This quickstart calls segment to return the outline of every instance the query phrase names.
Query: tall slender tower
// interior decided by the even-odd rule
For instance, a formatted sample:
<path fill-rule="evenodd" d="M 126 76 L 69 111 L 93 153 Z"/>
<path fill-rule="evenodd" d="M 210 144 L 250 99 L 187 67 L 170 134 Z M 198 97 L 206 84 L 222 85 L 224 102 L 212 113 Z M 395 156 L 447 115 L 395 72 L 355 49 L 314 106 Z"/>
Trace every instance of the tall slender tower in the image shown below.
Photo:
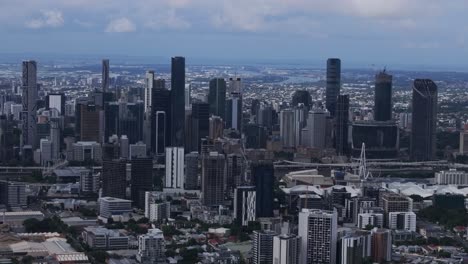
<path fill-rule="evenodd" d="M 280 138 L 283 145 L 283 147 L 288 148 L 294 147 L 296 142 L 295 137 L 296 136 L 295 129 L 296 129 L 295 124 L 295 111 L 290 109 L 286 109 L 281 111 L 279 116 L 280 122 Z"/>
<path fill-rule="evenodd" d="M 336 108 L 337 98 L 340 93 L 341 79 L 341 63 L 340 59 L 336 58 L 331 58 L 327 60 L 326 86 L 326 106 L 327 110 L 332 114 L 330 115 L 334 117 Z"/>
<path fill-rule="evenodd" d="M 155 78 L 155 74 L 154 71 L 150 70 L 146 72 L 145 81 L 145 94 L 144 92 L 145 97 L 144 99 L 145 113 L 149 112 L 151 111 L 152 101 L 152 91 L 154 87 Z"/>
<path fill-rule="evenodd" d="M 37 124 L 36 120 L 37 102 L 38 96 L 37 73 L 37 66 L 36 61 L 23 61 L 22 88 L 22 103 L 23 107 L 22 120 L 23 121 L 22 125 L 23 145 L 30 145 L 34 150 L 37 146 Z"/>
<path fill-rule="evenodd" d="M 109 81 L 110 83 L 109 75 L 109 59 L 103 59 L 102 62 L 102 91 L 105 92 L 109 89 Z"/>
<path fill-rule="evenodd" d="M 374 99 L 375 97 L 374 110 L 374 121 L 388 121 L 392 119 L 392 75 L 387 74 L 385 70 L 378 73 L 375 78 L 375 92 Z"/>
<path fill-rule="evenodd" d="M 171 128 L 172 126 L 171 133 L 172 136 L 171 143 L 172 146 L 184 147 L 185 129 L 185 57 L 173 57 L 171 67 Z"/>
<path fill-rule="evenodd" d="M 226 102 L 226 81 L 222 78 L 215 78 L 210 81 L 209 87 L 208 102 L 210 106 L 210 114 L 214 115 L 219 116 L 224 120 L 226 120 L 225 114 Z"/>
<path fill-rule="evenodd" d="M 413 86 L 412 109 L 412 121 L 411 142 L 410 153 L 411 159 L 418 161 L 429 160 L 434 159 L 436 148 L 436 128 L 437 106 L 437 85 L 432 80 L 426 79 L 416 79 Z"/>
<path fill-rule="evenodd" d="M 335 134 L 334 136 L 335 140 L 335 147 L 337 154 L 342 156 L 348 154 L 348 133 L 349 111 L 349 95 L 339 95 L 337 100 L 335 122 L 335 130 L 334 128 Z"/>

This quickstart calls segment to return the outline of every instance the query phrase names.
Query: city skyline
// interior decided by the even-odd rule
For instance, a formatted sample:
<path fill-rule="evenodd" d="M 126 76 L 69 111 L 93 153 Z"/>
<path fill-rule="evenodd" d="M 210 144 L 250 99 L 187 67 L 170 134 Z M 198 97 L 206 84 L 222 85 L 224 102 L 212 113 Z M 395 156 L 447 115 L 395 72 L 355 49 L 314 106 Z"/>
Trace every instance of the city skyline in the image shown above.
<path fill-rule="evenodd" d="M 2 54 L 19 54 L 32 52 L 28 43 L 35 43 L 34 54 L 71 55 L 99 55 L 113 59 L 110 55 L 131 56 L 169 56 L 182 55 L 203 60 L 251 62 L 293 62 L 297 63 L 318 62 L 328 57 L 338 57 L 348 64 L 364 66 L 382 63 L 386 65 L 414 65 L 447 67 L 464 66 L 468 48 L 466 44 L 467 28 L 458 26 L 463 22 L 462 11 L 468 4 L 458 0 L 449 4 L 436 1 L 346 1 L 340 0 L 320 1 L 235 1 L 140 1 L 136 3 L 123 0 L 110 3 L 106 1 L 97 3 L 88 0 L 72 1 L 58 1 L 52 0 L 25 4 L 23 0 L 6 3 L 0 12 L 0 34 L 8 36 L 0 46 Z M 426 15 L 414 18 L 422 12 Z M 85 13 L 82 9 L 92 10 Z"/>

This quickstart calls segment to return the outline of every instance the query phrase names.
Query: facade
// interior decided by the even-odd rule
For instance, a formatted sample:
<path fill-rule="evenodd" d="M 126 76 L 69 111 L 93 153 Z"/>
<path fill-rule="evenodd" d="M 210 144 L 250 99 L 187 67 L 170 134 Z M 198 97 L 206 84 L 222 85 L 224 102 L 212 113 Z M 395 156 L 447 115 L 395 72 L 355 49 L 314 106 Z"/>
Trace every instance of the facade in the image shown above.
<path fill-rule="evenodd" d="M 149 112 L 151 111 L 152 103 L 152 93 L 154 86 L 155 76 L 155 72 L 152 70 L 150 70 L 146 72 L 145 81 L 144 103 L 144 106 L 145 112 Z"/>
<path fill-rule="evenodd" d="M 23 183 L 18 183 L 6 181 L 0 181 L 0 204 L 2 204 L 9 207 L 20 207 L 27 206 L 26 185 Z M 1 220 L 1 215 L 0 218 Z"/>
<path fill-rule="evenodd" d="M 463 155 L 468 154 L 468 131 L 464 130 L 465 131 L 460 131 L 459 144 L 459 154 Z"/>
<path fill-rule="evenodd" d="M 399 150 L 399 130 L 397 124 L 392 121 L 361 121 L 352 123 L 352 140 L 351 148 L 352 156 L 356 158 L 360 157 L 363 142 L 365 144 L 366 158 L 371 159 L 390 159 L 397 158 Z"/>
<path fill-rule="evenodd" d="M 160 229 L 149 229 L 147 234 L 141 235 L 138 238 L 138 248 L 137 259 L 140 263 L 151 264 L 163 264 L 167 263 L 165 255 L 165 242 L 164 238 L 163 233 Z"/>
<path fill-rule="evenodd" d="M 299 214 L 299 229 L 298 234 L 301 238 L 300 258 L 302 263 L 336 263 L 337 237 L 337 224 L 338 216 L 336 211 L 328 211 L 313 209 L 303 209 Z"/>
<path fill-rule="evenodd" d="M 199 156 L 198 152 L 195 151 L 185 155 L 185 163 L 186 167 L 185 172 L 185 189 L 188 190 L 198 190 L 200 185 L 199 184 Z"/>
<path fill-rule="evenodd" d="M 127 165 L 126 160 L 119 160 L 104 160 L 102 167 L 102 196 L 107 196 L 117 198 L 126 199 L 126 189 L 127 185 L 126 176 Z"/>
<path fill-rule="evenodd" d="M 416 232 L 416 214 L 413 212 L 390 212 L 388 218 L 389 216 L 389 221 L 388 225 L 389 229 L 404 230 Z"/>
<path fill-rule="evenodd" d="M 152 89 L 151 123 L 151 129 L 150 133 L 151 150 L 154 154 L 159 155 L 164 155 L 166 147 L 171 146 L 171 127 L 172 123 L 171 118 L 171 91 L 163 88 Z"/>
<path fill-rule="evenodd" d="M 105 228 L 101 227 L 85 227 L 83 233 L 82 231 L 82 236 L 84 241 L 88 246 L 94 250 L 115 250 L 128 249 L 129 244 L 129 240 L 128 236 L 121 235 L 118 231 Z"/>
<path fill-rule="evenodd" d="M 301 238 L 294 235 L 286 235 L 278 235 L 273 238 L 273 264 L 300 264 L 299 260 L 300 246 Z"/>
<path fill-rule="evenodd" d="M 252 250 L 252 264 L 273 264 L 273 239 L 275 235 L 278 235 L 273 231 L 268 230 L 264 231 L 253 231 Z"/>
<path fill-rule="evenodd" d="M 337 264 L 358 264 L 363 263 L 365 259 L 371 256 L 371 232 L 357 232 L 359 233 L 346 235 L 339 240 L 338 247 L 338 255 Z"/>
<path fill-rule="evenodd" d="M 145 144 L 142 142 L 138 142 L 135 144 L 130 144 L 129 147 L 129 158 L 130 160 L 136 158 L 145 158 L 148 156 L 146 155 L 147 149 L 146 144 Z"/>
<path fill-rule="evenodd" d="M 411 137 L 410 156 L 412 160 L 417 161 L 431 160 L 435 158 L 436 144 L 436 133 L 437 111 L 437 85 L 432 80 L 426 79 L 415 79 L 413 86 L 412 111 L 412 124 Z"/>
<path fill-rule="evenodd" d="M 145 192 L 153 190 L 153 160 L 150 158 L 131 159 L 130 165 L 131 164 L 131 199 L 135 205 L 139 208 L 144 208 L 145 204 Z"/>
<path fill-rule="evenodd" d="M 102 149 L 100 144 L 96 142 L 92 141 L 91 142 L 87 141 L 80 141 L 72 144 L 72 156 L 66 158 L 69 160 L 82 161 L 80 162 L 87 161 L 97 161 L 97 162 L 101 161 L 102 155 Z"/>
<path fill-rule="evenodd" d="M 226 103 L 226 127 L 229 128 L 239 131 L 242 131 L 242 118 L 243 112 L 242 114 L 243 107 L 242 94 L 240 93 L 231 93 L 229 98 Z M 236 91 L 237 89 L 232 88 Z"/>
<path fill-rule="evenodd" d="M 160 221 L 168 219 L 170 216 L 170 202 L 167 202 L 165 194 L 161 192 L 157 192 L 153 191 L 149 192 L 149 191 L 145 193 L 145 217 L 152 221 Z"/>
<path fill-rule="evenodd" d="M 247 226 L 251 221 L 255 221 L 256 217 L 256 195 L 255 186 L 240 186 L 235 188 L 234 195 L 234 218 L 237 223 L 243 226 Z"/>
<path fill-rule="evenodd" d="M 348 134 L 349 112 L 349 95 L 339 95 L 337 100 L 336 107 L 335 125 L 334 134 L 335 148 L 338 155 L 344 156 L 348 154 Z"/>
<path fill-rule="evenodd" d="M 374 104 L 374 121 L 388 121 L 392 119 L 392 75 L 387 74 L 385 70 L 384 70 L 375 75 L 375 81 Z"/>
<path fill-rule="evenodd" d="M 435 183 L 441 185 L 439 184 L 450 185 L 468 185 L 468 173 L 467 173 L 463 171 L 458 171 L 455 169 L 451 169 L 448 171 L 443 171 L 436 173 L 435 174 Z"/>
<path fill-rule="evenodd" d="M 372 232 L 371 252 L 372 260 L 379 263 L 387 262 L 391 262 L 392 248 L 392 240 L 391 231 L 387 229 L 379 229 L 375 228 Z"/>
<path fill-rule="evenodd" d="M 273 194 L 274 184 L 274 168 L 272 162 L 261 162 L 252 164 L 251 173 L 256 191 L 256 217 L 273 217 L 273 202 L 274 198 Z"/>
<path fill-rule="evenodd" d="M 100 128 L 101 128 L 101 107 L 97 105 L 93 104 L 79 104 L 80 117 L 80 141 L 89 141 L 102 142 L 103 132 Z"/>
<path fill-rule="evenodd" d="M 132 201 L 128 200 L 111 197 L 102 197 L 98 199 L 99 203 L 99 216 L 104 219 L 107 219 L 111 217 L 125 214 L 133 212 L 132 211 L 132 207 L 131 205 Z"/>
<path fill-rule="evenodd" d="M 226 184 L 226 191 L 229 196 L 232 196 L 235 188 L 242 185 L 245 181 L 245 169 L 246 163 L 243 156 L 239 154 L 232 153 L 227 155 L 226 181 L 225 186 Z"/>
<path fill-rule="evenodd" d="M 403 195 L 398 194 L 394 193 L 385 193 L 381 195 L 379 203 L 383 208 L 386 226 L 388 226 L 389 222 L 389 213 L 394 212 L 412 212 L 413 207 L 413 203 L 412 199 Z"/>
<path fill-rule="evenodd" d="M 171 142 L 170 146 L 179 147 L 184 147 L 185 127 L 185 57 L 173 57 L 171 65 L 171 119 Z"/>
<path fill-rule="evenodd" d="M 49 93 L 46 97 L 46 110 L 55 109 L 58 111 L 59 115 L 65 116 L 65 94 L 63 93 Z"/>
<path fill-rule="evenodd" d="M 326 120 L 327 114 L 324 110 L 316 109 L 308 112 L 307 127 L 307 133 L 308 137 L 303 139 L 306 142 L 303 145 L 314 148 L 322 149 L 325 148 L 326 138 Z"/>
<path fill-rule="evenodd" d="M 280 112 L 280 117 L 279 115 L 280 123 L 280 136 L 282 144 L 284 148 L 290 148 L 295 147 L 296 140 L 295 137 L 296 136 L 295 129 L 295 111 L 290 109 L 287 109 Z"/>
<path fill-rule="evenodd" d="M 110 71 L 109 64 L 109 60 L 107 59 L 103 59 L 102 62 L 102 80 L 101 82 L 102 86 L 102 90 L 103 92 L 107 92 L 109 89 L 110 82 L 109 69 Z"/>
<path fill-rule="evenodd" d="M 222 78 L 217 78 L 210 80 L 209 87 L 208 101 L 210 110 L 210 115 L 220 116 L 223 120 L 226 120 L 225 110 L 226 108 L 226 81 Z"/>
<path fill-rule="evenodd" d="M 361 229 L 364 229 L 369 225 L 376 227 L 382 228 L 384 224 L 384 219 L 383 214 L 379 213 L 359 213 L 358 216 L 357 223 L 357 227 Z"/>
<path fill-rule="evenodd" d="M 165 180 L 164 184 L 165 188 L 180 189 L 180 190 L 184 189 L 184 147 L 167 147 L 166 150 L 166 173 Z"/>
<path fill-rule="evenodd" d="M 341 82 L 341 60 L 337 58 L 331 58 L 327 60 L 326 86 L 326 106 L 327 110 L 331 113 L 331 116 L 335 116 L 335 113 L 337 105 L 337 99 L 340 94 Z"/>
<path fill-rule="evenodd" d="M 36 140 L 37 138 L 37 131 L 36 112 L 38 109 L 37 105 L 38 95 L 37 72 L 37 65 L 36 61 L 23 61 L 22 67 L 23 71 L 22 76 L 22 102 L 23 110 L 21 115 L 22 123 L 22 129 L 23 145 L 30 145 L 34 150 L 37 146 Z"/>
<path fill-rule="evenodd" d="M 201 151 L 201 140 L 209 136 L 209 117 L 210 105 L 206 103 L 197 102 L 192 103 L 191 128 L 191 141 L 190 139 L 191 146 L 189 146 L 189 151 Z"/>
<path fill-rule="evenodd" d="M 202 163 L 202 178 L 201 176 L 202 201 L 203 205 L 208 206 L 218 206 L 224 204 L 224 182 L 226 171 L 226 161 L 224 155 L 217 152 L 212 152 L 203 155 L 201 159 Z"/>
<path fill-rule="evenodd" d="M 291 105 L 294 107 L 296 107 L 300 105 L 301 104 L 305 106 L 307 110 L 310 110 L 312 107 L 312 98 L 309 91 L 305 90 L 298 90 L 293 93 L 292 98 Z"/>

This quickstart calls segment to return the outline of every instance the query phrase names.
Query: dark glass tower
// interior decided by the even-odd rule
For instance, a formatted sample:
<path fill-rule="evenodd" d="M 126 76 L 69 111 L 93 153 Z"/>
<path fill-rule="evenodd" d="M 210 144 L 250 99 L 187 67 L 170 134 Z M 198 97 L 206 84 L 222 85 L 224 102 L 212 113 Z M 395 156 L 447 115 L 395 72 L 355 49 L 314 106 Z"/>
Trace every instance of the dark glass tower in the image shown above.
<path fill-rule="evenodd" d="M 341 63 L 340 59 L 336 58 L 331 58 L 327 60 L 326 86 L 326 106 L 327 110 L 331 113 L 331 117 L 335 115 L 336 106 L 339 93 L 340 95 L 341 77 Z"/>
<path fill-rule="evenodd" d="M 226 96 L 226 82 L 224 79 L 220 78 L 215 78 L 210 81 L 209 87 L 208 102 L 210 106 L 210 114 L 218 116 L 225 120 Z"/>
<path fill-rule="evenodd" d="M 142 158 L 138 159 L 131 159 L 131 199 L 135 205 L 139 208 L 144 209 L 145 207 L 145 191 L 152 191 L 153 179 L 153 162 L 151 158 Z"/>
<path fill-rule="evenodd" d="M 308 110 L 310 110 L 312 106 L 312 100 L 311 96 L 309 92 L 305 90 L 297 90 L 299 91 L 295 91 L 292 97 L 292 106 L 295 107 L 299 105 L 301 103 L 305 106 L 306 106 Z"/>
<path fill-rule="evenodd" d="M 104 160 L 102 168 L 102 185 L 103 183 L 102 196 L 105 197 L 111 197 L 125 199 L 126 197 L 126 189 L 127 185 L 126 178 L 126 160 Z"/>
<path fill-rule="evenodd" d="M 430 160 L 434 159 L 436 148 L 436 129 L 437 107 L 437 86 L 432 80 L 426 79 L 416 79 L 413 84 L 412 107 L 412 123 L 411 142 L 410 155 L 412 160 L 419 161 Z"/>
<path fill-rule="evenodd" d="M 191 123 L 192 131 L 191 135 L 192 137 L 191 141 L 192 145 L 190 148 L 190 151 L 201 151 L 201 139 L 209 136 L 209 103 L 197 102 L 192 104 L 192 114 L 191 118 L 192 124 Z"/>
<path fill-rule="evenodd" d="M 337 155 L 341 155 L 343 156 L 348 154 L 348 133 L 349 111 L 349 95 L 340 95 L 337 97 L 336 110 L 334 135 L 335 143 L 335 147 Z"/>
<path fill-rule="evenodd" d="M 388 121 L 392 119 L 392 75 L 387 74 L 385 70 L 378 73 L 375 78 L 375 90 L 374 121 Z"/>
<path fill-rule="evenodd" d="M 105 92 L 109 89 L 110 78 L 109 77 L 109 60 L 107 59 L 103 59 L 102 62 L 102 91 Z"/>
<path fill-rule="evenodd" d="M 273 204 L 274 196 L 273 198 L 274 180 L 274 168 L 271 162 L 263 161 L 252 165 L 251 173 L 255 187 L 256 193 L 256 217 L 273 217 Z"/>
<path fill-rule="evenodd" d="M 184 146 L 185 130 L 185 57 L 173 57 L 171 67 L 171 117 L 170 121 L 171 125 L 171 145 L 183 147 Z"/>
<path fill-rule="evenodd" d="M 171 109 L 171 91 L 161 88 L 152 88 L 151 125 L 151 148 L 152 152 L 159 155 L 163 155 L 165 152 L 165 147 L 170 146 L 171 138 Z"/>

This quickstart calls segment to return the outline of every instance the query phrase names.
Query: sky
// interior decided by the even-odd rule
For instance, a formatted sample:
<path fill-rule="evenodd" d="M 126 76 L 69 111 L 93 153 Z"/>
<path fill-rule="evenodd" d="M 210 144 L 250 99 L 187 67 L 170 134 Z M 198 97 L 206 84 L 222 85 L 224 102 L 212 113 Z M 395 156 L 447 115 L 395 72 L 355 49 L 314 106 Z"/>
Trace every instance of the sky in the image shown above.
<path fill-rule="evenodd" d="M 190 58 L 223 59 L 234 61 L 295 61 L 303 63 L 322 61 L 329 57 L 340 57 L 346 63 L 360 65 L 392 65 L 459 66 L 468 68 L 468 24 L 466 18 L 467 0 L 238 0 L 0 0 L 0 54 L 23 54 L 97 55 L 103 57 L 114 55 L 160 57 L 180 55 Z"/>

